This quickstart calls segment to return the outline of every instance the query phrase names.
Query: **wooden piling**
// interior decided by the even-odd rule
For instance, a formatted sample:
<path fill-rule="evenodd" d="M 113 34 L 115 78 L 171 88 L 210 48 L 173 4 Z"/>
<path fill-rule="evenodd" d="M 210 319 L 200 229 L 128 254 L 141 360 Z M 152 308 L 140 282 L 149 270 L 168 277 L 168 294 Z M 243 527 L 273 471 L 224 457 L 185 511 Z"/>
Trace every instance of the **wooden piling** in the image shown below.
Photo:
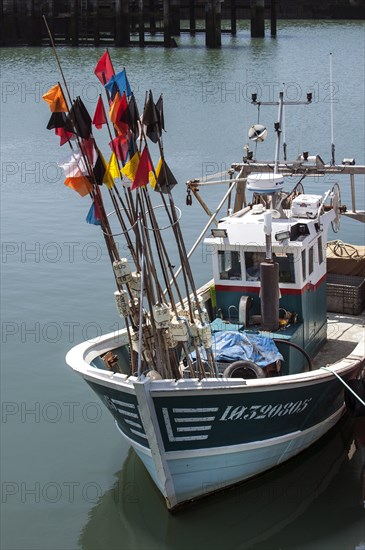
<path fill-rule="evenodd" d="M 27 44 L 30 46 L 37 46 L 41 45 L 41 27 L 42 29 L 40 18 L 40 7 L 38 3 L 33 0 L 26 0 L 25 13 L 25 17 L 23 23 L 27 38 Z"/>
<path fill-rule="evenodd" d="M 265 37 L 265 23 L 264 14 L 265 0 L 251 0 L 251 37 Z"/>
<path fill-rule="evenodd" d="M 4 27 L 4 11 L 3 0 L 0 0 L 0 47 L 2 47 L 6 45 Z"/>
<path fill-rule="evenodd" d="M 78 21 L 78 0 L 70 0 L 70 27 L 71 45 L 75 47 L 78 46 L 79 42 Z"/>
<path fill-rule="evenodd" d="M 236 35 L 237 33 L 237 15 L 236 10 L 237 12 L 236 0 L 231 0 L 231 33 L 232 35 Z"/>
<path fill-rule="evenodd" d="M 54 25 L 55 5 L 54 7 L 55 0 L 48 0 L 48 1 L 45 7 L 44 5 L 45 11 L 42 11 L 41 15 L 45 14 L 47 17 L 48 24 L 51 32 L 54 36 Z M 43 10 L 43 6 L 41 6 L 41 10 Z"/>
<path fill-rule="evenodd" d="M 146 36 L 147 32 L 153 36 L 163 31 L 163 43 L 166 48 L 176 45 L 173 37 L 181 35 L 181 17 L 188 17 L 190 27 L 182 29 L 193 36 L 197 33 L 206 32 L 206 47 L 218 49 L 221 45 L 221 32 L 229 32 L 234 36 L 237 32 L 237 17 L 241 8 L 248 6 L 243 0 L 226 2 L 220 0 L 162 0 L 0 0 L 0 42 L 5 46 L 14 44 L 36 46 L 41 45 L 44 38 L 43 25 L 41 19 L 42 14 L 46 15 L 51 29 L 57 41 L 75 46 L 85 44 L 97 46 L 111 42 L 120 47 L 135 45 L 143 46 L 151 43 Z M 264 11 L 265 5 L 264 0 L 250 0 L 251 16 L 251 37 L 263 37 L 265 33 Z M 271 36 L 276 37 L 277 10 L 281 7 L 277 0 L 270 0 Z M 221 11 L 224 7 L 226 17 L 230 19 L 230 30 L 221 31 Z M 201 10 L 205 6 L 205 29 L 197 27 L 197 16 L 201 18 Z M 131 34 L 137 33 L 138 40 L 131 40 Z M 153 40 L 153 45 L 161 45 L 159 41 Z"/>
<path fill-rule="evenodd" d="M 170 5 L 170 28 L 171 36 L 180 36 L 180 0 L 171 0 Z"/>
<path fill-rule="evenodd" d="M 195 7 L 195 0 L 189 0 L 189 17 L 190 29 L 190 33 L 191 35 L 195 35 L 196 26 Z"/>
<path fill-rule="evenodd" d="M 163 0 L 163 13 L 164 35 L 164 46 L 169 48 L 170 46 L 171 48 L 171 37 L 170 16 L 170 0 Z"/>
<path fill-rule="evenodd" d="M 92 10 L 93 28 L 93 35 L 94 45 L 99 47 L 100 39 L 99 16 L 99 0 L 93 0 Z"/>
<path fill-rule="evenodd" d="M 156 32 L 156 13 L 157 7 L 155 4 L 155 0 L 149 0 L 149 29 L 151 34 L 154 35 Z"/>
<path fill-rule="evenodd" d="M 216 0 L 207 0 L 206 5 L 206 47 L 211 48 L 221 48 L 221 2 Z"/>
<path fill-rule="evenodd" d="M 139 46 L 142 47 L 145 45 L 145 40 L 144 19 L 144 0 L 139 0 L 138 6 L 139 8 L 138 19 L 139 25 L 138 23 L 139 29 Z"/>
<path fill-rule="evenodd" d="M 115 9 L 115 45 L 119 47 L 129 46 L 130 42 L 130 32 L 129 9 L 129 0 L 116 0 Z"/>
<path fill-rule="evenodd" d="M 276 37 L 277 33 L 277 19 L 276 4 L 276 0 L 271 0 L 271 7 L 270 11 L 271 21 L 271 35 L 272 37 Z"/>

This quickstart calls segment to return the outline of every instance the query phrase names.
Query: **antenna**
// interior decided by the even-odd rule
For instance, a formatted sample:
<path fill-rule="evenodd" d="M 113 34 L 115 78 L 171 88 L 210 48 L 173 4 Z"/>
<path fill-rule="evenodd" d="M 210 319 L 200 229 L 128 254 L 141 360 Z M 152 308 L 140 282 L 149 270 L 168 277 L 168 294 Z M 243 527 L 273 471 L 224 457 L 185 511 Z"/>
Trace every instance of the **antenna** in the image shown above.
<path fill-rule="evenodd" d="M 283 118 L 283 158 L 285 162 L 287 159 L 286 152 L 287 148 L 286 137 L 286 133 L 285 114 L 285 103 L 283 106 L 283 114 L 282 112 Z"/>
<path fill-rule="evenodd" d="M 330 91 L 331 89 L 330 96 L 330 112 L 331 134 L 331 166 L 335 165 L 335 151 L 334 138 L 333 117 L 333 86 L 332 65 L 332 53 L 329 54 L 330 68 Z"/>
<path fill-rule="evenodd" d="M 284 160 L 286 160 L 286 138 L 284 115 L 284 106 L 289 105 L 309 105 L 312 101 L 312 93 L 307 93 L 306 101 L 284 101 L 284 91 L 279 92 L 279 101 L 269 101 L 267 102 L 257 101 L 257 94 L 252 94 L 252 98 L 251 103 L 259 107 L 262 105 L 278 105 L 278 122 L 274 123 L 274 127 L 276 134 L 276 143 L 274 167 L 274 174 L 278 173 L 280 146 L 281 137 L 282 129 L 282 125 L 284 128 L 284 142 L 283 146 L 284 150 Z M 255 133 L 252 129 L 255 129 L 255 124 L 251 129 L 251 134 Z M 265 128 L 260 125 L 256 125 L 256 127 Z M 256 139 L 256 143 L 260 140 Z M 249 137 L 252 139 L 251 137 L 249 132 Z"/>
<path fill-rule="evenodd" d="M 280 149 L 280 143 L 282 120 L 284 104 L 284 93 L 282 90 L 279 94 L 279 99 L 278 106 L 279 104 L 278 113 L 278 122 L 274 125 L 277 136 L 276 143 L 275 156 L 274 173 L 276 174 L 278 173 L 278 169 Z"/>

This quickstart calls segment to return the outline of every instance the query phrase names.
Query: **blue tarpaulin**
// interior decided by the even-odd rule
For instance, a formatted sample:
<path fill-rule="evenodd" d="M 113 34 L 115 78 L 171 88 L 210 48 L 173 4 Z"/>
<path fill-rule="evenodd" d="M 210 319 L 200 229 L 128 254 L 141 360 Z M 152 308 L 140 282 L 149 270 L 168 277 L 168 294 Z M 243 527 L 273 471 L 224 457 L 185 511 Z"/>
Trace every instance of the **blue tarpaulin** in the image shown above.
<path fill-rule="evenodd" d="M 274 342 L 270 338 L 257 334 L 232 331 L 221 331 L 213 333 L 213 341 L 212 350 L 216 361 L 231 362 L 241 360 L 247 360 L 252 361 L 262 368 L 279 360 L 283 360 L 283 356 L 279 352 Z M 201 350 L 202 356 L 205 358 L 204 350 Z M 192 353 L 190 357 L 195 358 L 195 353 Z"/>

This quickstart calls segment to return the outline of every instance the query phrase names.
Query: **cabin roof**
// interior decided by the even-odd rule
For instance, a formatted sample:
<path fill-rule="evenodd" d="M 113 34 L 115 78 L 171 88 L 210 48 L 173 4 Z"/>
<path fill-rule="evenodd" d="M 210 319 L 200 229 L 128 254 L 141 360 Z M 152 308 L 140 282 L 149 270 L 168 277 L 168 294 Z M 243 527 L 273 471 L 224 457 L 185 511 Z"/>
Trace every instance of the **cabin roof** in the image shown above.
<path fill-rule="evenodd" d="M 215 244 L 219 247 L 227 245 L 234 246 L 247 246 L 248 249 L 258 246 L 265 246 L 266 240 L 264 230 L 264 213 L 255 213 L 253 209 L 245 209 L 237 213 L 226 217 L 220 220 L 217 229 L 221 230 L 225 230 L 227 236 L 219 237 L 211 235 L 206 237 L 204 242 L 207 244 Z M 290 210 L 284 211 L 288 218 L 272 218 L 272 245 L 281 246 L 279 242 L 275 237 L 278 233 L 286 231 L 290 232 L 290 239 L 284 244 L 294 247 L 304 247 L 310 243 L 322 230 L 326 228 L 335 216 L 333 209 L 321 215 L 319 225 L 317 218 L 313 219 L 298 217 L 290 217 Z"/>

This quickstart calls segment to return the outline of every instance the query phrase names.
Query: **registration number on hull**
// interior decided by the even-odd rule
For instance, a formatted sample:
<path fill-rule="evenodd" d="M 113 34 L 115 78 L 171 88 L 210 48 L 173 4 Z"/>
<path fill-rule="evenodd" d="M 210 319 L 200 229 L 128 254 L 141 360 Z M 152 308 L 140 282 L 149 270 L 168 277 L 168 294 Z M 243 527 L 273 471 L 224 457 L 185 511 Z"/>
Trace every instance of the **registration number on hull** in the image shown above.
<path fill-rule="evenodd" d="M 279 417 L 301 413 L 307 408 L 312 398 L 307 398 L 307 399 L 294 402 L 280 403 L 272 405 L 271 404 L 263 405 L 252 405 L 247 407 L 243 405 L 235 406 L 233 405 L 227 406 L 223 414 L 219 419 L 221 421 L 248 420 L 260 420 L 277 416 Z"/>

